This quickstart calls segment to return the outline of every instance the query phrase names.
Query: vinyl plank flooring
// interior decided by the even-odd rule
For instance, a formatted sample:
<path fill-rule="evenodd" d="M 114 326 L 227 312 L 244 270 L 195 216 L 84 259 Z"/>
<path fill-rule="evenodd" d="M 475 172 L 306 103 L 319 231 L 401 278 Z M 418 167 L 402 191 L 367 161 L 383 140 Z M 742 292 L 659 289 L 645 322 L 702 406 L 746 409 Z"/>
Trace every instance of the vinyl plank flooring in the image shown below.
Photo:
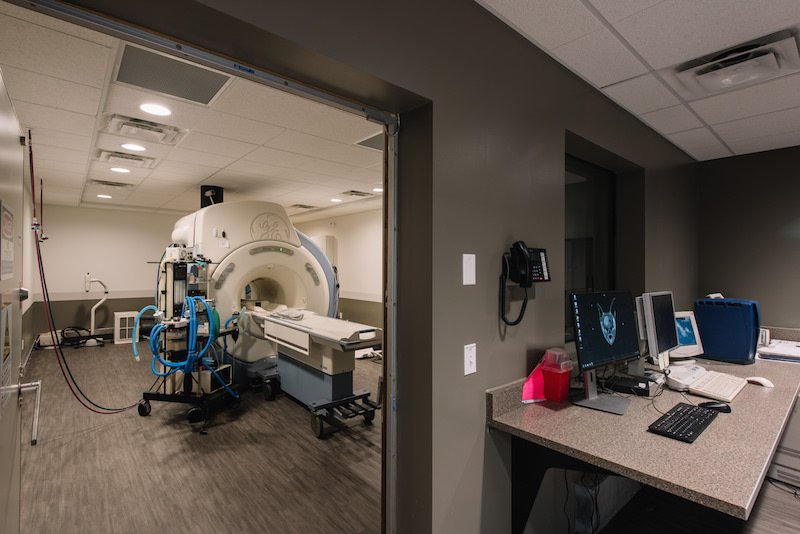
<path fill-rule="evenodd" d="M 43 380 L 38 444 L 28 445 L 34 397 L 26 396 L 22 414 L 23 424 L 21 516 L 23 533 L 58 532 L 64 533 L 193 532 L 271 532 L 307 534 L 347 533 L 372 534 L 380 531 L 381 411 L 377 412 L 374 425 L 365 425 L 359 417 L 350 422 L 349 428 L 318 439 L 311 433 L 309 412 L 285 394 L 268 403 L 258 390 L 242 390 L 240 407 L 223 411 L 212 418 L 205 435 L 187 421 L 187 405 L 152 401 L 151 415 L 141 418 L 135 409 L 113 415 L 98 415 L 82 407 L 71 395 L 52 350 L 39 350 L 32 355 L 24 381 Z M 89 398 L 99 405 L 118 408 L 135 403 L 153 382 L 146 343 L 138 345 L 143 361 L 135 362 L 130 345 L 65 349 L 64 353 L 75 379 Z M 377 382 L 383 366 L 371 360 L 358 360 L 353 388 L 370 390 L 376 399 Z"/>
<path fill-rule="evenodd" d="M 750 517 L 746 522 L 686 500 L 645 486 L 611 521 L 602 531 L 602 534 L 639 534 L 643 532 L 650 534 L 674 534 L 679 532 L 713 534 L 794 534 L 800 531 L 800 501 L 797 496 L 778 486 L 765 482 L 756 501 Z"/>

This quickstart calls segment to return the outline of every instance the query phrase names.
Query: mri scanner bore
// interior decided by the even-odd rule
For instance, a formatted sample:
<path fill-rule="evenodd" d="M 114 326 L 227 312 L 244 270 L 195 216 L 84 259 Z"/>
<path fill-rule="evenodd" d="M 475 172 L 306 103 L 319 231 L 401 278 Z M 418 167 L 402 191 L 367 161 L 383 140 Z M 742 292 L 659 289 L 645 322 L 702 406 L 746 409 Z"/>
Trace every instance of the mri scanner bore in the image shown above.
<path fill-rule="evenodd" d="M 317 244 L 295 229 L 281 205 L 266 202 L 246 201 L 211 205 L 178 220 L 159 266 L 156 304 L 139 311 L 136 327 L 145 312 L 152 311 L 156 324 L 150 334 L 151 369 L 161 379 L 155 391 L 145 392 L 138 409 L 141 416 L 151 413 L 150 401 L 190 403 L 189 422 L 203 422 L 201 433 L 212 414 L 239 403 L 239 385 L 261 385 L 266 399 L 273 400 L 279 389 L 309 409 L 313 434 L 321 438 L 327 425 L 342 427 L 350 419 L 360 416 L 370 425 L 379 406 L 371 400 L 369 390 L 352 391 L 356 350 L 382 348 L 382 329 L 336 318 L 339 285 L 332 265 Z"/>

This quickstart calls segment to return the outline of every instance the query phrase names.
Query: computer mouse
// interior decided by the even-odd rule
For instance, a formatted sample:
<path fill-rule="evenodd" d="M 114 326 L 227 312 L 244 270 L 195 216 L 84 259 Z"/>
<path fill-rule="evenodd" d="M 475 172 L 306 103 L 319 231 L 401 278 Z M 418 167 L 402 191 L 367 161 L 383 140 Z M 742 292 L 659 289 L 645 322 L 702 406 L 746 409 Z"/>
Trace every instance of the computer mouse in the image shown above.
<path fill-rule="evenodd" d="M 758 384 L 764 387 L 773 388 L 774 384 L 769 380 L 765 378 L 761 377 L 757 377 L 747 377 L 745 380 L 750 383 Z"/>
<path fill-rule="evenodd" d="M 731 409 L 729 405 L 723 402 L 719 401 L 710 401 L 704 402 L 699 404 L 698 406 L 718 411 L 724 413 L 730 413 Z"/>

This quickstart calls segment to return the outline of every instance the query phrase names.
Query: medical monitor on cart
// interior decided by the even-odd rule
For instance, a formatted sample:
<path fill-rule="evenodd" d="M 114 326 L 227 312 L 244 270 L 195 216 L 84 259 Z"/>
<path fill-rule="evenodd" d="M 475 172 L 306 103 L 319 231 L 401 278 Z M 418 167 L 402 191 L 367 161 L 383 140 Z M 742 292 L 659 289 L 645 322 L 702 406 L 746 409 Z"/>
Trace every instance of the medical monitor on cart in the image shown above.
<path fill-rule="evenodd" d="M 596 369 L 610 364 L 638 358 L 639 350 L 632 298 L 629 291 L 607 291 L 592 293 L 576 293 L 571 295 L 571 309 L 575 331 L 575 341 L 579 367 L 584 374 L 585 398 L 574 402 L 578 405 L 622 415 L 631 400 L 620 396 L 597 393 Z"/>

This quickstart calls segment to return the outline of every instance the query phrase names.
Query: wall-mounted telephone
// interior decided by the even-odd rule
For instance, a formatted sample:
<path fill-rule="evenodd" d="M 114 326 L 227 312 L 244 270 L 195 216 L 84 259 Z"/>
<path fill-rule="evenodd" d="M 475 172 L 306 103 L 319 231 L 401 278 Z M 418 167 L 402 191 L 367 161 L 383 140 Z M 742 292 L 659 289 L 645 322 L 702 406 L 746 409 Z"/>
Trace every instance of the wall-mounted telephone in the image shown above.
<path fill-rule="evenodd" d="M 527 302 L 527 288 L 531 287 L 534 282 L 551 281 L 550 272 L 545 249 L 528 248 L 523 241 L 517 241 L 512 246 L 509 253 L 504 253 L 502 259 L 502 271 L 500 279 L 501 305 L 501 317 L 505 323 L 512 326 L 518 324 L 524 315 Z M 505 286 L 510 282 L 526 289 L 525 295 L 519 316 L 515 321 L 509 321 L 505 315 Z"/>
<path fill-rule="evenodd" d="M 503 274 L 507 279 L 523 288 L 531 287 L 534 282 L 550 281 L 550 273 L 545 249 L 528 248 L 523 241 L 517 241 L 512 246 L 510 252 L 503 255 Z"/>

